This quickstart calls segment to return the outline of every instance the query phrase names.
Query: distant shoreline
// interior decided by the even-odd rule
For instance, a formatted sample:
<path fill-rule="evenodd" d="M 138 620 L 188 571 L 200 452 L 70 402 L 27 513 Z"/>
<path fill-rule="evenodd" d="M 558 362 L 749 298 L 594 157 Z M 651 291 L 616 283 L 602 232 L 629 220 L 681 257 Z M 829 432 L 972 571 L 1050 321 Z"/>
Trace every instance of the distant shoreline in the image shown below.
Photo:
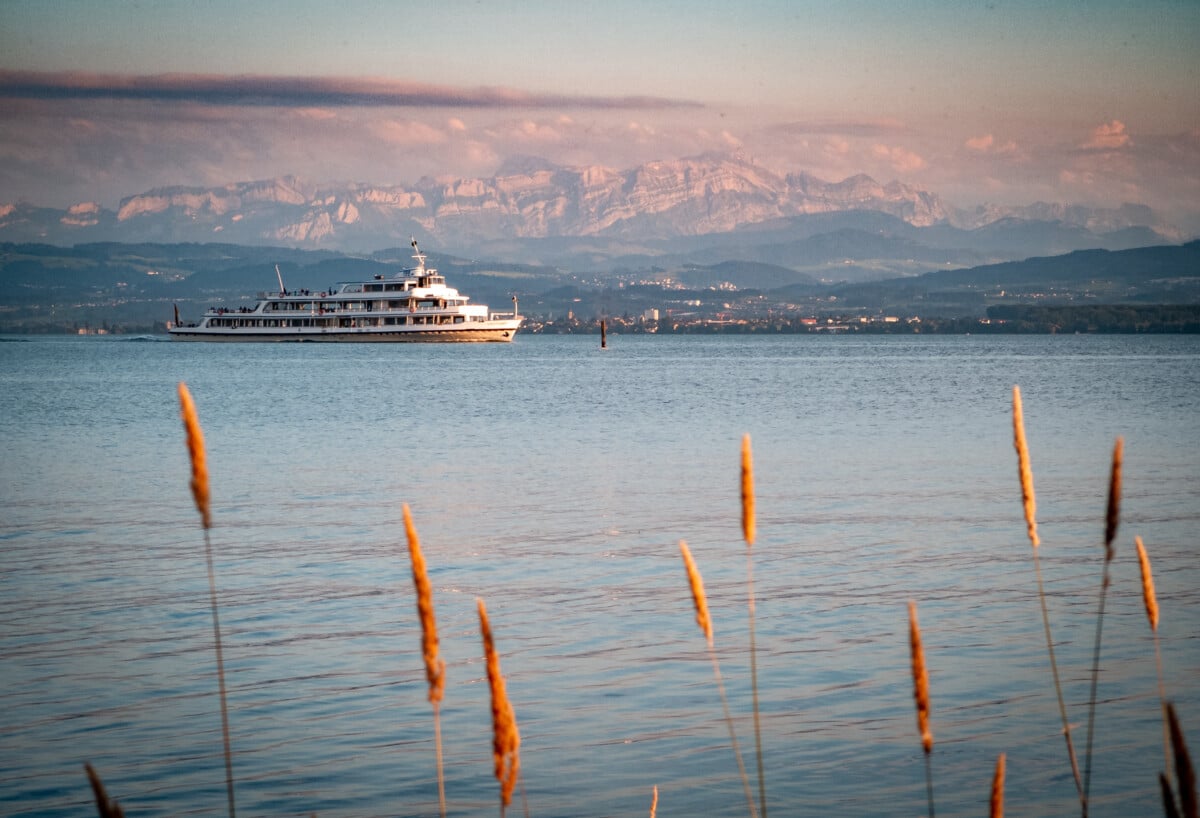
<path fill-rule="evenodd" d="M 617 317 L 604 319 L 610 334 L 709 335 L 935 335 L 1170 334 L 1200 334 L 1200 305 L 1110 306 L 1099 305 L 1083 307 L 1028 307 L 998 308 L 988 311 L 999 313 L 985 318 L 899 317 L 892 318 L 845 316 L 814 318 L 751 317 L 729 320 L 705 318 L 664 318 L 657 322 Z M 49 323 L 30 326 L 0 326 L 0 336 L 108 336 L 167 335 L 166 324 L 115 324 L 97 328 L 64 323 Z M 600 335 L 600 319 L 528 319 L 521 335 Z"/>

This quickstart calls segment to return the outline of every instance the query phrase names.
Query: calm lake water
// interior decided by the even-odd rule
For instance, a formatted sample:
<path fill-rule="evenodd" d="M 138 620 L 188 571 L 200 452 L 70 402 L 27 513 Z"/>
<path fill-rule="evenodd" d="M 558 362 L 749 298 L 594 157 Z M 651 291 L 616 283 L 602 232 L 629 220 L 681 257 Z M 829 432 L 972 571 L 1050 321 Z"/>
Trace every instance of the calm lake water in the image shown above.
<path fill-rule="evenodd" d="M 128 815 L 225 815 L 225 784 L 203 537 L 188 489 L 189 468 L 174 388 L 188 382 L 207 440 L 238 808 L 243 815 L 397 816 L 437 815 L 436 758 L 400 504 L 410 504 L 430 568 L 448 683 L 442 714 L 449 813 L 462 816 L 496 814 L 488 696 L 475 604 L 485 598 L 522 736 L 522 786 L 533 816 L 645 816 L 657 785 L 659 816 L 747 814 L 709 655 L 696 625 L 677 541 L 688 540 L 707 585 L 720 663 L 747 768 L 754 778 L 746 603 L 747 551 L 740 538 L 738 476 L 740 436 L 752 435 L 759 514 L 753 561 L 766 786 L 771 814 L 916 816 L 926 813 L 924 766 L 912 702 L 906 604 L 917 601 L 931 682 L 934 792 L 938 816 L 984 815 L 996 756 L 1007 752 L 1009 813 L 1028 817 L 1078 814 L 1046 652 L 1030 546 L 1025 537 L 1011 436 L 1011 386 L 1021 385 L 1036 483 L 1048 604 L 1069 713 L 1081 756 L 1100 580 L 1108 469 L 1115 437 L 1125 436 L 1124 506 L 1105 621 L 1092 783 L 1094 817 L 1160 813 L 1156 775 L 1164 765 L 1154 645 L 1144 616 L 1133 536 L 1141 535 L 1155 565 L 1166 694 L 1176 701 L 1195 756 L 1200 746 L 1200 337 L 611 337 L 604 352 L 595 337 L 521 335 L 513 345 L 209 345 L 120 338 L 31 338 L 0 345 L 0 813 L 17 816 L 95 815 L 82 764 L 90 760 Z"/>

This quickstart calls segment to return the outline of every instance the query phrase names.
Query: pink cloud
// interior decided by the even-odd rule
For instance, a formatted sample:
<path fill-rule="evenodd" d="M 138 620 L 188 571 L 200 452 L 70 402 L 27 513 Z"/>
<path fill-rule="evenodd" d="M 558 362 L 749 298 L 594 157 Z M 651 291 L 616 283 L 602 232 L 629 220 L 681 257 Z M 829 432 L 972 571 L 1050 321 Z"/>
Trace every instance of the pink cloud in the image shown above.
<path fill-rule="evenodd" d="M 874 156 L 890 163 L 894 170 L 898 172 L 911 172 L 926 167 L 926 161 L 920 156 L 914 152 L 899 146 L 890 147 L 880 144 L 875 144 L 872 150 Z"/>
<path fill-rule="evenodd" d="M 1124 123 L 1118 120 L 1113 121 L 1099 125 L 1093 131 L 1090 139 L 1082 147 L 1088 150 L 1115 150 L 1129 147 L 1133 144 L 1130 136 L 1127 132 Z"/>
<path fill-rule="evenodd" d="M 965 145 L 968 148 L 975 151 L 984 152 L 988 151 L 994 143 L 994 137 L 990 133 L 979 137 L 970 138 L 966 140 Z"/>
<path fill-rule="evenodd" d="M 981 154 L 1006 155 L 1015 155 L 1019 152 L 1016 141 L 1010 140 L 999 144 L 993 134 L 989 133 L 981 136 L 965 139 L 964 146 L 969 150 Z"/>
<path fill-rule="evenodd" d="M 394 145 L 426 145 L 437 144 L 445 141 L 445 134 L 439 130 L 421 122 L 406 120 L 389 120 L 374 124 L 372 130 L 381 140 Z"/>

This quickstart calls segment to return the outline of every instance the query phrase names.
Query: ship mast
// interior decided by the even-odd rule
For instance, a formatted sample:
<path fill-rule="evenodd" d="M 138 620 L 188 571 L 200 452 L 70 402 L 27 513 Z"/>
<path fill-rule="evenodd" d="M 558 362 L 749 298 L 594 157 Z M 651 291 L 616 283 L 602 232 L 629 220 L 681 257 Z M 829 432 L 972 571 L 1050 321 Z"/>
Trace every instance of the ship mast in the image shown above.
<path fill-rule="evenodd" d="M 417 262 L 417 267 L 415 271 L 418 274 L 423 274 L 425 270 L 425 263 L 426 255 L 420 252 L 417 241 L 414 236 L 411 239 L 411 245 L 414 251 L 413 256 L 412 256 Z"/>

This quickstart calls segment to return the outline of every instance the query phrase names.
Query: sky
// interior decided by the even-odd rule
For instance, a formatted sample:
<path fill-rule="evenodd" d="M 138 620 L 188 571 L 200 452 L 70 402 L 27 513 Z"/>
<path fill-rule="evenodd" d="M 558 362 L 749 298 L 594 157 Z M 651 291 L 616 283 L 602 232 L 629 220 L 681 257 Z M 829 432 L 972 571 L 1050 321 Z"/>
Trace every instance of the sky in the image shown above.
<path fill-rule="evenodd" d="M 567 166 L 599 165 L 616 170 L 715 151 L 731 152 L 777 173 L 804 171 L 831 182 L 863 172 L 882 182 L 897 180 L 938 194 L 954 207 L 1046 201 L 1114 208 L 1126 202 L 1146 204 L 1190 235 L 1200 235 L 1200 1 L 1039 0 L 849 0 L 838 2 L 799 0 L 607 0 L 601 3 L 482 0 L 240 2 L 236 0 L 0 0 L 0 202 L 62 207 L 86 201 L 115 209 L 121 198 L 164 186 L 211 186 L 291 174 L 313 182 L 415 183 L 419 178 L 491 177 L 512 157 L 536 156 Z"/>

